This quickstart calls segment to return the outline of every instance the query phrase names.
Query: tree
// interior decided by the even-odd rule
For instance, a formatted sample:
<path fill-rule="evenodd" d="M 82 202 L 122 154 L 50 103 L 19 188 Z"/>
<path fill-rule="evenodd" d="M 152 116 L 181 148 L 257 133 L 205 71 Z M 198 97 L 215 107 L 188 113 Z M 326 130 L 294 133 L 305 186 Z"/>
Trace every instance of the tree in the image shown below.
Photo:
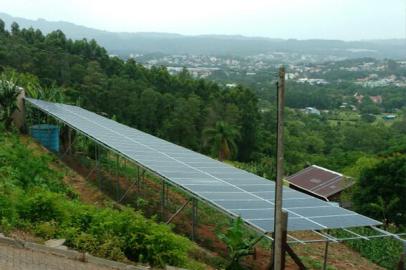
<path fill-rule="evenodd" d="M 20 29 L 18 24 L 15 22 L 14 21 L 11 25 L 11 31 L 13 36 L 15 36 L 19 34 L 20 33 Z"/>
<path fill-rule="evenodd" d="M 214 128 L 208 128 L 203 131 L 204 136 L 206 143 L 210 145 L 213 152 L 217 154 L 219 160 L 222 161 L 226 159 L 230 158 L 237 153 L 238 147 L 237 149 L 236 141 L 240 136 L 239 132 L 238 132 L 237 128 L 227 123 L 222 121 L 218 121 Z"/>
<path fill-rule="evenodd" d="M 0 33 L 4 33 L 5 31 L 5 25 L 4 21 L 0 19 Z"/>
<path fill-rule="evenodd" d="M 104 94 L 107 90 L 107 78 L 100 65 L 98 61 L 90 61 L 87 66 L 86 74 L 83 78 L 83 83 L 81 87 L 83 89 L 82 96 L 85 100 L 84 105 L 90 109 L 95 111 L 100 110 L 106 111 L 107 108 L 112 107 L 108 100 L 106 100 Z"/>
<path fill-rule="evenodd" d="M 158 116 L 161 105 L 161 94 L 153 89 L 148 88 L 143 91 L 139 99 L 138 111 L 139 115 L 139 127 L 143 130 L 150 132 L 156 132 L 156 130 L 159 126 L 159 121 Z"/>
<path fill-rule="evenodd" d="M 225 95 L 224 99 L 229 103 L 234 103 L 239 110 L 239 124 L 238 122 L 240 136 L 236 142 L 238 147 L 238 160 L 243 161 L 249 161 L 253 159 L 253 154 L 256 149 L 257 151 L 258 126 L 260 117 L 257 104 L 258 100 L 254 93 L 252 93 L 249 89 L 239 86 L 229 90 Z"/>
<path fill-rule="evenodd" d="M 378 219 L 383 219 L 386 224 L 393 223 L 397 225 L 401 225 L 406 223 L 406 208 L 404 207 L 406 204 L 406 155 L 397 154 L 383 160 L 374 166 L 366 169 L 362 171 L 359 183 L 354 194 L 353 199 L 356 209 L 365 214 Z"/>
<path fill-rule="evenodd" d="M 365 98 L 362 103 L 359 107 L 361 113 L 366 114 L 379 114 L 381 111 L 378 105 L 371 101 L 370 98 Z"/>
<path fill-rule="evenodd" d="M 12 115 L 17 109 L 16 99 L 20 92 L 20 91 L 15 82 L 9 80 L 3 75 L 0 79 L 0 121 L 4 121 L 4 125 L 6 129 L 10 129 L 12 122 Z"/>
<path fill-rule="evenodd" d="M 372 123 L 376 121 L 376 116 L 372 114 L 362 114 L 361 116 L 361 120 L 367 123 Z"/>
<path fill-rule="evenodd" d="M 166 118 L 164 122 L 163 129 L 163 133 L 164 137 L 175 143 L 182 145 L 195 150 L 200 150 L 201 147 L 199 143 L 200 136 L 201 132 L 199 129 L 201 125 L 200 123 L 201 119 L 200 108 L 202 103 L 200 98 L 192 94 L 188 99 L 179 98 L 175 101 L 175 105 L 172 112 Z"/>

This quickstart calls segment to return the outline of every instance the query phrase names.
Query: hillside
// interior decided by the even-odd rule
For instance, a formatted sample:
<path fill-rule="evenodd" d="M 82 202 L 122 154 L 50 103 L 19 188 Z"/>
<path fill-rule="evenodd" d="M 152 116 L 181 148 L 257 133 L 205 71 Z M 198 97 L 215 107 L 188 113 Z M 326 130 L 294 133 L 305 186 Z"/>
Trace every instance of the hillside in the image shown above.
<path fill-rule="evenodd" d="M 131 54 L 146 54 L 153 53 L 176 54 L 195 54 L 199 55 L 203 54 L 220 55 L 252 55 L 273 52 L 283 52 L 322 55 L 332 55 L 351 58 L 366 57 L 389 58 L 406 58 L 406 53 L 404 49 L 405 41 L 397 40 L 359 41 L 347 42 L 336 40 L 296 40 L 292 39 L 288 40 L 253 37 L 218 35 L 184 36 L 184 35 L 168 33 L 118 33 L 89 28 L 71 23 L 61 21 L 57 22 L 47 21 L 43 19 L 31 20 L 11 16 L 4 13 L 0 13 L 0 18 L 10 25 L 15 21 L 22 27 L 27 28 L 32 27 L 36 29 L 40 29 L 43 33 L 47 34 L 58 29 L 63 31 L 68 38 L 77 39 L 87 38 L 88 39 L 94 39 L 100 44 L 108 50 L 110 54 L 116 54 L 126 58 Z"/>
<path fill-rule="evenodd" d="M 104 195 L 100 193 L 76 174 L 59 163 L 55 156 L 49 154 L 30 139 L 20 137 L 15 134 L 9 133 L 0 129 L 0 178 L 1 232 L 10 235 L 15 234 L 26 237 L 36 237 L 37 241 L 42 241 L 54 238 L 61 238 L 66 239 L 65 245 L 76 250 L 87 252 L 93 255 L 109 259 L 128 263 L 135 262 L 142 262 L 161 267 L 167 264 L 191 268 L 204 269 L 205 267 L 189 258 L 189 252 L 193 250 L 195 245 L 187 239 L 172 232 L 169 226 L 157 223 L 153 220 L 145 218 L 141 213 L 127 207 L 116 205 Z"/>

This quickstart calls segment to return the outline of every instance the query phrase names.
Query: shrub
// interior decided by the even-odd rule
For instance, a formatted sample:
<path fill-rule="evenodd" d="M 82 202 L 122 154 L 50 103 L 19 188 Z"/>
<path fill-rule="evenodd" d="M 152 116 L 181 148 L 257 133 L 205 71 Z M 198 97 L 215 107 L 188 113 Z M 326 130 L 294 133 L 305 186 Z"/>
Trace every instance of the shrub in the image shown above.
<path fill-rule="evenodd" d="M 107 237 L 103 243 L 98 247 L 95 254 L 98 256 L 114 260 L 123 260 L 125 259 L 125 255 L 123 251 L 122 250 L 123 244 L 123 240 L 116 236 L 112 236 Z"/>
<path fill-rule="evenodd" d="M 34 229 L 35 234 L 41 237 L 46 239 L 55 238 L 58 229 L 57 228 L 58 225 L 54 222 L 52 221 L 48 222 L 45 222 L 37 224 Z"/>
<path fill-rule="evenodd" d="M 63 200 L 63 197 L 57 194 L 50 192 L 38 190 L 33 190 L 34 194 L 30 196 L 27 193 L 27 197 L 21 202 L 19 206 L 20 216 L 25 218 L 34 223 L 38 222 L 47 221 L 51 221 L 62 222 L 65 216 L 65 211 L 68 209 L 63 209 L 62 205 L 60 204 L 59 200 Z"/>

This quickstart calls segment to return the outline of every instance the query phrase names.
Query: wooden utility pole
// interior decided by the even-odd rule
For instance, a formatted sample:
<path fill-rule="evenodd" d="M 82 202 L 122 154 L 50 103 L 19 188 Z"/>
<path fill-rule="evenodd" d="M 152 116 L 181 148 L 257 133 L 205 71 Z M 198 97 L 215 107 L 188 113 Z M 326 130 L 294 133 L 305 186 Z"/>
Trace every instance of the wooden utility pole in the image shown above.
<path fill-rule="evenodd" d="M 276 168 L 277 166 L 276 175 L 275 193 L 274 226 L 274 238 L 273 261 L 274 270 L 279 270 L 284 269 L 284 252 L 283 233 L 283 229 L 284 221 L 283 223 L 282 204 L 282 195 L 283 183 L 284 169 L 283 165 L 284 161 L 284 146 L 283 142 L 284 126 L 284 103 L 285 99 L 284 95 L 285 91 L 285 69 L 282 65 L 279 70 L 279 80 L 277 86 L 277 107 L 278 105 L 277 114 L 277 155 Z"/>

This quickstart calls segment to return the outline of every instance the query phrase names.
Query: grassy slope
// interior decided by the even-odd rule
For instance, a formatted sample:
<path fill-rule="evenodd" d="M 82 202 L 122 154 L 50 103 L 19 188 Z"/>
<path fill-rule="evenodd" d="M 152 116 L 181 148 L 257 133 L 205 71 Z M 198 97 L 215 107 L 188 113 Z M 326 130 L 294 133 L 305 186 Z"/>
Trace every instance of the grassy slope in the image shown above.
<path fill-rule="evenodd" d="M 8 134 L 0 130 L 0 231 L 7 233 L 22 236 L 39 241 L 57 237 L 67 239 L 67 244 L 73 248 L 89 252 L 95 255 L 128 262 L 130 258 L 159 265 L 169 264 L 198 269 L 207 268 L 188 257 L 188 252 L 196 247 L 189 240 L 171 232 L 168 226 L 158 224 L 145 218 L 138 213 L 128 208 L 114 206 L 110 200 L 87 183 L 79 176 L 65 167 L 55 158 L 48 154 L 30 139 Z"/>

